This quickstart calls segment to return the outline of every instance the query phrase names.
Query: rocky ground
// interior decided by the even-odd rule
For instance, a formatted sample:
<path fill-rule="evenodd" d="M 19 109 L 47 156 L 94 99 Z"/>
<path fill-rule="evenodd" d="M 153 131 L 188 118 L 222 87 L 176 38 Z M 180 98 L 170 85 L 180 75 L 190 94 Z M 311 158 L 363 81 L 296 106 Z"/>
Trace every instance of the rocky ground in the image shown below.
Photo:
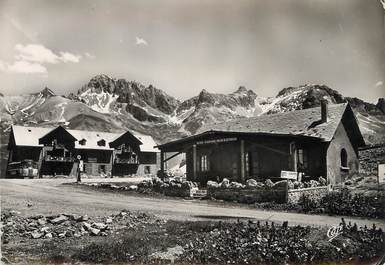
<path fill-rule="evenodd" d="M 112 215 L 91 218 L 84 215 L 64 214 L 52 216 L 38 215 L 24 218 L 16 211 L 4 211 L 1 216 L 3 262 L 11 264 L 45 264 L 50 263 L 63 264 L 93 264 L 97 263 L 120 264 L 127 262 L 138 263 L 214 264 L 234 263 L 239 264 L 323 264 L 330 262 L 369 264 L 378 259 L 385 250 L 385 235 L 382 230 L 375 227 L 361 227 L 341 220 L 341 232 L 332 241 L 327 235 L 327 229 L 307 226 L 289 226 L 287 222 L 280 224 L 272 222 L 262 222 L 251 220 L 231 222 L 211 221 L 176 221 L 160 219 L 149 214 L 125 210 Z"/>
<path fill-rule="evenodd" d="M 346 264 L 369 264 L 384 252 L 384 234 L 379 228 L 385 229 L 384 220 L 345 217 L 347 228 L 332 241 L 328 242 L 327 231 L 330 227 L 338 225 L 341 220 L 338 216 L 315 215 L 261 210 L 236 204 L 223 203 L 211 201 L 175 199 L 169 197 L 141 195 L 131 191 L 112 191 L 81 185 L 67 185 L 74 181 L 61 179 L 50 180 L 0 180 L 1 200 L 1 226 L 2 236 L 1 249 L 6 261 L 16 264 L 91 264 L 164 263 L 193 264 L 256 263 L 265 264 L 269 261 L 273 264 L 307 264 L 312 260 L 314 264 L 335 264 L 334 259 Z M 105 184 L 121 186 L 117 180 L 113 183 Z M 102 180 L 86 180 L 93 184 Z M 128 185 L 138 185 L 137 180 Z M 377 228 L 372 229 L 373 222 Z"/>

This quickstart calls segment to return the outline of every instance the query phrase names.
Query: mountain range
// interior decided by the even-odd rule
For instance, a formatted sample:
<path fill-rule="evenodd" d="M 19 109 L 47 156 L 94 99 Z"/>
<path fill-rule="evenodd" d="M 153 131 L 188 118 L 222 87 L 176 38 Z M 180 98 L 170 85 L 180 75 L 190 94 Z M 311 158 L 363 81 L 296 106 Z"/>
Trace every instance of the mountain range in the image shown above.
<path fill-rule="evenodd" d="M 16 96 L 0 95 L 0 107 L 1 155 L 2 159 L 6 159 L 6 152 L 5 148 L 8 141 L 8 135 L 12 124 L 44 127 L 61 125 L 73 129 L 95 130 L 116 132 L 128 129 L 140 133 L 152 135 L 157 142 L 161 143 L 196 133 L 203 124 L 208 124 L 212 122 L 224 122 L 239 117 L 250 117 L 314 107 L 319 105 L 321 99 L 326 99 L 331 103 L 349 102 L 356 114 L 358 122 L 367 144 L 371 145 L 385 142 L 385 100 L 381 97 L 375 105 L 356 98 L 346 97 L 325 85 L 308 84 L 296 87 L 283 88 L 275 97 L 261 97 L 252 90 L 241 87 L 229 94 L 218 94 L 203 90 L 196 96 L 183 101 L 176 99 L 151 85 L 145 86 L 138 82 L 112 78 L 106 75 L 97 75 L 75 93 L 63 96 L 57 95 L 47 87 L 37 93 Z"/>

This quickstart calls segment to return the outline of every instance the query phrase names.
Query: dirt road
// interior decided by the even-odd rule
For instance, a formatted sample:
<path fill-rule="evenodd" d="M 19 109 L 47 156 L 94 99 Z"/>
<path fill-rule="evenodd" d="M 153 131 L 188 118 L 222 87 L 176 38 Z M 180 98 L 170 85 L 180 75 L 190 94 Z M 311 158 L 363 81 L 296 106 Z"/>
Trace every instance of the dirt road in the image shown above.
<path fill-rule="evenodd" d="M 165 218 L 177 220 L 191 220 L 211 218 L 254 218 L 260 220 L 267 220 L 276 222 L 289 221 L 289 225 L 300 224 L 304 224 L 320 226 L 328 226 L 337 225 L 340 221 L 340 217 L 334 217 L 322 215 L 308 215 L 302 214 L 259 210 L 248 207 L 230 206 L 222 205 L 218 203 L 207 201 L 193 201 L 178 199 L 155 198 L 92 190 L 63 184 L 75 181 L 66 179 L 40 179 L 36 180 L 18 179 L 11 180 L 7 179 L 0 179 L 1 193 L 1 209 L 13 209 L 21 212 L 21 214 L 28 216 L 40 214 L 49 215 L 49 214 L 70 213 L 93 216 L 101 216 L 116 213 L 124 209 L 144 211 L 153 213 Z M 374 222 L 377 227 L 381 227 L 385 230 L 385 221 L 381 220 L 369 220 L 357 218 L 346 217 L 345 220 L 355 222 L 360 226 L 366 225 L 371 227 Z"/>

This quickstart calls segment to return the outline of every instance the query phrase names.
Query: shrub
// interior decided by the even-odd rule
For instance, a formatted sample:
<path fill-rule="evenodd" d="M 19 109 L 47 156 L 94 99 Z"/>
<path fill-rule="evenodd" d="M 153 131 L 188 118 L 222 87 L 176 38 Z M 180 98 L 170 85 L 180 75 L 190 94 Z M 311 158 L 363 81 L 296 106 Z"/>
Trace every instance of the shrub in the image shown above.
<path fill-rule="evenodd" d="M 325 211 L 330 214 L 346 215 L 355 216 L 360 216 L 376 218 L 381 218 L 385 217 L 385 197 L 383 194 L 378 196 L 374 194 L 367 195 L 361 194 L 353 194 L 347 189 L 343 189 L 339 192 L 331 192 L 321 199 L 321 207 L 325 208 Z"/>
<path fill-rule="evenodd" d="M 299 199 L 298 204 L 301 210 L 306 213 L 316 211 L 316 209 L 320 207 L 319 203 L 310 196 L 306 194 L 302 194 L 300 198 Z"/>

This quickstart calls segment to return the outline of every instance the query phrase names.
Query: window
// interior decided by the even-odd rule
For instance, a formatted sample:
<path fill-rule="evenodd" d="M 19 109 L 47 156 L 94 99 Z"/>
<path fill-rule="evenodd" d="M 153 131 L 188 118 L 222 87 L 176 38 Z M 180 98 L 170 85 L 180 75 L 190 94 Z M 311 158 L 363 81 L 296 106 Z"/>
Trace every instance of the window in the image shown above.
<path fill-rule="evenodd" d="M 305 150 L 301 148 L 297 150 L 298 166 L 298 171 L 300 172 L 306 170 L 308 167 L 308 159 L 306 150 Z"/>
<path fill-rule="evenodd" d="M 105 174 L 106 172 L 106 165 L 99 165 L 99 174 Z"/>
<path fill-rule="evenodd" d="M 149 166 L 144 166 L 144 174 L 150 174 L 151 172 L 151 167 Z"/>
<path fill-rule="evenodd" d="M 343 148 L 341 151 L 341 167 L 345 168 L 349 167 L 347 165 L 347 153 L 345 149 Z"/>
<path fill-rule="evenodd" d="M 106 143 L 104 139 L 102 139 L 98 141 L 97 144 L 99 146 L 105 146 Z"/>
<path fill-rule="evenodd" d="M 250 154 L 251 158 L 250 156 L 251 165 L 250 166 L 251 176 L 256 177 L 260 174 L 260 169 L 259 171 L 260 166 L 259 165 L 259 161 L 258 152 L 256 151 L 252 152 Z"/>
<path fill-rule="evenodd" d="M 200 171 L 204 172 L 209 170 L 208 159 L 207 155 L 202 155 L 200 158 Z"/>
<path fill-rule="evenodd" d="M 95 157 L 88 157 L 87 162 L 92 163 L 97 163 L 97 158 Z"/>
<path fill-rule="evenodd" d="M 249 157 L 249 153 L 247 153 L 249 152 L 245 153 L 245 170 L 246 176 L 250 176 L 250 168 Z"/>

